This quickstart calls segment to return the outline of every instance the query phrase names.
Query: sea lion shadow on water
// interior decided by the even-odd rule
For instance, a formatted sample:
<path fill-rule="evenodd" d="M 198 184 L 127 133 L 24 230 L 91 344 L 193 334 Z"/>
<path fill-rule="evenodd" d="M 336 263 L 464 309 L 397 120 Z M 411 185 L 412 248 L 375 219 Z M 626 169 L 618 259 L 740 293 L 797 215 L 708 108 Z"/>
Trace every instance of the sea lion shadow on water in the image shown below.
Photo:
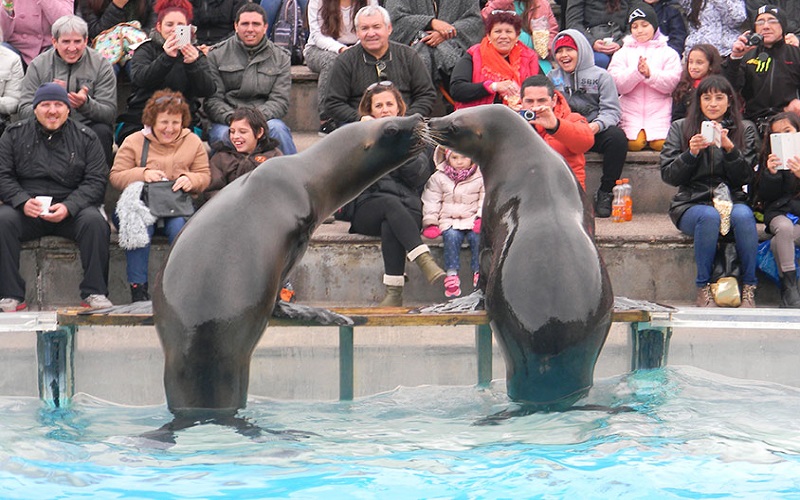
<path fill-rule="evenodd" d="M 313 232 L 328 216 L 420 150 L 419 132 L 425 128 L 421 117 L 417 115 L 350 124 L 339 129 L 297 155 L 274 157 L 224 188 L 191 217 L 174 242 L 153 285 L 152 302 L 154 321 L 165 356 L 164 383 L 167 405 L 176 419 L 147 436 L 170 443 L 176 431 L 206 423 L 227 425 L 244 435 L 305 436 L 304 431 L 271 431 L 259 428 L 236 414 L 246 406 L 251 356 L 271 317 L 285 317 L 338 326 L 352 324 L 351 319 L 325 309 L 277 301 L 279 289 L 306 251 Z"/>

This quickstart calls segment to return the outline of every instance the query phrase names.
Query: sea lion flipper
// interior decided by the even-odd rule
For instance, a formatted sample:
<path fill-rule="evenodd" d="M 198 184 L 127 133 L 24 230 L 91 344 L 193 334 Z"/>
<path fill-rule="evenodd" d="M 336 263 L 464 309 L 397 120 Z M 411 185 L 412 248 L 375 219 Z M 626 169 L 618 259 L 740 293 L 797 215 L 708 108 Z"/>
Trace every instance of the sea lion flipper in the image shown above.
<path fill-rule="evenodd" d="M 349 326 L 354 324 L 352 319 L 324 308 L 308 306 L 280 300 L 276 302 L 273 312 L 273 317 L 281 318 L 298 319 L 314 322 L 323 325 Z"/>

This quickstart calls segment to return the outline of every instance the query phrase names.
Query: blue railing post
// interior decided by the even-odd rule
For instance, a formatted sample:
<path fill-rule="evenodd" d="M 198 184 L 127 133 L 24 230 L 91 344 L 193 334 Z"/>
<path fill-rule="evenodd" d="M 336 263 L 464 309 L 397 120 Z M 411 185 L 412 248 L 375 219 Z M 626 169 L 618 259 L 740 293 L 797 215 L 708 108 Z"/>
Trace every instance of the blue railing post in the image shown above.
<path fill-rule="evenodd" d="M 37 331 L 38 382 L 40 398 L 47 404 L 57 408 L 68 406 L 74 393 L 74 342 L 75 326 L 61 326 L 57 331 Z"/>
<path fill-rule="evenodd" d="M 672 332 L 672 327 L 662 327 L 656 328 L 651 326 L 649 322 L 633 322 L 630 327 L 632 344 L 631 370 L 661 368 L 667 364 L 669 345 Z"/>
<path fill-rule="evenodd" d="M 480 387 L 488 387 L 492 379 L 492 331 L 490 325 L 476 325 L 475 330 L 475 338 L 477 357 L 477 385 Z"/>
<path fill-rule="evenodd" d="M 339 399 L 342 400 L 352 401 L 354 394 L 354 376 L 353 372 L 354 366 L 354 343 L 353 339 L 354 335 L 352 326 L 339 326 Z"/>

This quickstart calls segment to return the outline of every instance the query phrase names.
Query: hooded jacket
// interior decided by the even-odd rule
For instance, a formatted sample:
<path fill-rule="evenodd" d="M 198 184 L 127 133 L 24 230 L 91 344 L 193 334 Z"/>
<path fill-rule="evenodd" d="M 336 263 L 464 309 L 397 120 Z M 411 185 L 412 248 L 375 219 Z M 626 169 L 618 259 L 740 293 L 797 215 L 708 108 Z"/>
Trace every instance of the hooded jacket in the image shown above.
<path fill-rule="evenodd" d="M 572 112 L 565 98 L 560 92 L 556 91 L 554 96 L 557 101 L 553 112 L 559 121 L 558 127 L 552 131 L 548 131 L 538 125 L 534 125 L 534 129 L 545 141 L 551 147 L 562 156 L 574 173 L 584 190 L 586 189 L 585 182 L 585 153 L 594 145 L 594 134 L 585 117 L 577 113 Z"/>
<path fill-rule="evenodd" d="M 629 140 L 635 140 L 640 131 L 644 129 L 648 141 L 665 139 L 671 123 L 672 101 L 672 94 L 680 78 L 682 70 L 679 56 L 675 51 L 669 50 L 665 39 L 657 30 L 654 38 L 644 43 L 636 41 L 631 35 L 626 37 L 623 46 L 613 57 L 607 69 L 613 78 L 620 95 L 619 99 L 622 111 L 620 126 Z M 638 70 L 638 62 L 640 57 L 646 58 L 651 77 L 645 78 Z"/>
<path fill-rule="evenodd" d="M 598 123 L 601 132 L 611 126 L 615 126 L 620 122 L 621 110 L 617 88 L 610 74 L 602 68 L 595 66 L 593 52 L 588 41 L 578 30 L 568 29 L 560 32 L 554 40 L 551 51 L 555 54 L 555 44 L 561 36 L 568 35 L 574 39 L 578 48 L 578 60 L 576 68 L 572 73 L 566 73 L 556 64 L 554 68 L 548 75 L 558 91 L 565 97 L 572 111 L 580 114 L 586 118 L 589 123 Z"/>
<path fill-rule="evenodd" d="M 81 124 L 100 123 L 111 125 L 115 122 L 117 111 L 117 83 L 112 66 L 103 56 L 90 47 L 86 47 L 82 56 L 73 64 L 66 63 L 55 49 L 48 50 L 35 58 L 28 66 L 22 85 L 22 94 L 20 99 L 19 114 L 22 119 L 33 116 L 32 100 L 39 86 L 57 79 L 65 81 L 67 92 L 79 92 L 83 86 L 88 87 L 88 99 L 81 108 L 72 110 L 70 117 Z"/>
<path fill-rule="evenodd" d="M 110 182 L 117 190 L 123 190 L 131 183 L 137 181 L 144 181 L 144 173 L 147 168 L 152 168 L 164 171 L 168 179 L 173 181 L 182 175 L 188 177 L 192 184 L 191 194 L 201 194 L 208 186 L 211 180 L 208 156 L 200 138 L 188 129 L 184 128 L 176 140 L 167 144 L 161 144 L 148 128 L 134 133 L 126 138 L 115 156 L 114 162 L 110 175 Z M 145 167 L 140 167 L 145 137 L 150 140 L 150 144 Z"/>
<path fill-rule="evenodd" d="M 728 185 L 734 203 L 747 203 L 747 195 L 742 188 L 751 181 L 754 166 L 757 160 L 757 133 L 755 125 L 748 121 L 743 121 L 743 149 L 734 148 L 730 153 L 713 145 L 701 151 L 696 158 L 692 155 L 684 138 L 684 129 L 687 119 L 681 119 L 672 123 L 665 143 L 660 155 L 660 165 L 662 181 L 679 188 L 670 205 L 669 216 L 677 228 L 682 215 L 691 207 L 698 204 L 713 205 L 713 190 L 721 183 Z"/>
<path fill-rule="evenodd" d="M 444 170 L 446 164 L 445 149 L 438 145 L 433 155 L 437 170 L 429 178 L 422 195 L 423 211 L 422 228 L 433 225 L 443 231 L 451 228 L 459 230 L 472 230 L 476 219 L 481 217 L 481 212 L 485 194 L 482 175 L 478 167 L 472 175 L 461 182 L 457 183 L 446 174 Z"/>

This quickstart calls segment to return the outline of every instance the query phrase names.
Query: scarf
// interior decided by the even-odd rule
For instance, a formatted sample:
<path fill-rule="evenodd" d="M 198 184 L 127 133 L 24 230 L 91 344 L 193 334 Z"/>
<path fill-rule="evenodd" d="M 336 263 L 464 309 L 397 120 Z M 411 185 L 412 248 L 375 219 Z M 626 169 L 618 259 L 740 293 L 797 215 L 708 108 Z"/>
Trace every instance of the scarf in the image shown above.
<path fill-rule="evenodd" d="M 489 42 L 488 37 L 484 37 L 480 44 L 480 51 L 482 66 L 481 73 L 485 80 L 496 81 L 511 80 L 521 85 L 520 77 L 521 55 L 522 49 L 518 41 L 507 56 L 508 59 L 499 53 Z"/>
<path fill-rule="evenodd" d="M 450 163 L 445 163 L 443 170 L 445 174 L 457 184 L 465 180 L 475 173 L 477 169 L 477 165 L 473 162 L 469 168 L 461 169 L 456 169 L 449 164 Z"/>
<path fill-rule="evenodd" d="M 128 185 L 123 191 L 120 197 L 115 210 L 119 219 L 118 240 L 120 247 L 126 250 L 130 250 L 146 247 L 150 242 L 150 237 L 147 231 L 148 226 L 153 224 L 158 220 L 150 212 L 149 208 L 141 201 L 141 193 L 145 182 L 135 181 Z"/>

